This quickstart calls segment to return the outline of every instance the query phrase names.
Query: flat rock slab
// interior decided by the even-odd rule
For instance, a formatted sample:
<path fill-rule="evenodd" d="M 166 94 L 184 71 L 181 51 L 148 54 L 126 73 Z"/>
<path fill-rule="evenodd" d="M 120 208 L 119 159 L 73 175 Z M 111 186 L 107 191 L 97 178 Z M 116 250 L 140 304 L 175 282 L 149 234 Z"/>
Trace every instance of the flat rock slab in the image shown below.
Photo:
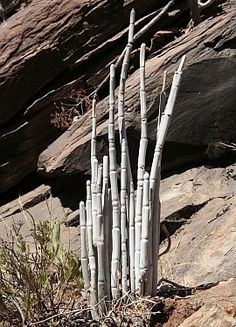
<path fill-rule="evenodd" d="M 54 219 L 61 222 L 61 241 L 66 247 L 72 249 L 78 254 L 80 241 L 79 240 L 79 229 L 75 227 L 66 227 L 64 223 L 67 221 L 67 217 L 71 214 L 71 210 L 68 208 L 64 208 L 59 198 L 52 196 L 50 186 L 42 185 L 31 192 L 30 192 L 0 208 L 1 219 L 0 224 L 0 239 L 4 240 L 8 239 L 13 228 L 13 226 L 21 226 L 20 230 L 22 235 L 26 237 L 29 241 L 29 245 L 32 240 L 30 231 L 33 227 L 33 223 L 38 223 L 44 221 L 49 221 Z"/>
<path fill-rule="evenodd" d="M 1 205 L 0 211 L 2 218 L 6 219 L 8 217 L 20 212 L 24 209 L 27 209 L 45 200 L 50 196 L 51 190 L 49 186 L 45 185 L 42 185 L 37 188 L 26 194 L 21 196 L 17 199 L 2 206 Z"/>
<path fill-rule="evenodd" d="M 171 215 L 185 208 L 204 205 L 211 200 L 218 198 L 226 198 L 232 196 L 236 190 L 236 164 L 223 168 L 214 168 L 202 166 L 197 168 L 193 168 L 179 174 L 176 174 L 161 181 L 161 189 L 160 194 L 162 206 L 162 219 L 169 217 L 171 220 Z"/>

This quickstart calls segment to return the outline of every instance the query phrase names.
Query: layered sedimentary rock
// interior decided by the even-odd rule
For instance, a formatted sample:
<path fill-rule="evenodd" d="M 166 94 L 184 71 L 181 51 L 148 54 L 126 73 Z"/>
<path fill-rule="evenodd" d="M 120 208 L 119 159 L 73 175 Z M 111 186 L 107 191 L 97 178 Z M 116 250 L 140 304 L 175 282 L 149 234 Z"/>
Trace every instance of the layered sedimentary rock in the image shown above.
<path fill-rule="evenodd" d="M 0 177 L 1 181 L 0 194 L 15 185 L 31 172 L 35 170 L 39 154 L 54 140 L 63 132 L 51 125 L 51 116 L 72 91 L 82 89 L 90 92 L 104 77 L 108 68 L 107 64 L 117 56 L 125 45 L 130 10 L 134 6 L 136 11 L 137 21 L 137 28 L 140 28 L 155 15 L 165 2 L 160 0 L 157 5 L 155 0 L 148 1 L 148 7 L 145 1 L 115 1 L 97 0 L 93 1 L 85 0 L 76 1 L 64 0 L 40 1 L 32 0 L 9 17 L 0 25 L 0 124 L 1 128 L 0 141 Z M 165 20 L 169 25 L 173 19 L 166 14 Z M 178 15 L 183 15 L 178 4 Z"/>
<path fill-rule="evenodd" d="M 184 166 L 189 163 L 198 163 L 207 159 L 207 149 L 210 142 L 214 146 L 214 142 L 221 141 L 228 143 L 236 142 L 236 131 L 234 127 L 236 123 L 236 114 L 235 110 L 236 100 L 235 87 L 236 55 L 235 45 L 236 40 L 235 23 L 235 9 L 233 5 L 228 4 L 220 14 L 203 22 L 195 28 L 174 41 L 162 49 L 161 53 L 154 54 L 146 63 L 146 85 L 148 113 L 149 159 L 147 164 L 149 166 L 155 139 L 155 130 L 158 107 L 159 95 L 164 70 L 167 69 L 169 86 L 175 69 L 181 56 L 186 53 L 187 61 L 183 74 L 183 80 L 168 135 L 163 157 L 163 169 L 168 170 Z M 52 175 L 69 174 L 89 170 L 91 120 L 90 111 L 53 143 L 40 155 L 38 163 L 39 171 L 48 176 Z M 127 134 L 132 145 L 131 158 L 134 169 L 136 166 L 140 124 L 139 83 L 139 73 L 135 72 L 128 78 L 126 93 L 126 106 Z M 102 156 L 107 150 L 107 117 L 108 99 L 104 99 L 97 107 L 98 156 L 100 160 Z"/>

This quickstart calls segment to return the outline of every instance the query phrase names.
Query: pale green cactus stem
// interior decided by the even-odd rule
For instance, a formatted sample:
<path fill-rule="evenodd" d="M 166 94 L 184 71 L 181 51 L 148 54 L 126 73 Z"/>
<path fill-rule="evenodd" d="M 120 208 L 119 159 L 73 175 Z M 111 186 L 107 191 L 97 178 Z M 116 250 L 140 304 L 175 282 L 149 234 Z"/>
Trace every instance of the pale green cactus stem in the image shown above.
<path fill-rule="evenodd" d="M 94 207 L 96 208 L 96 217 L 94 221 L 95 222 L 93 226 L 95 238 L 93 240 L 96 247 L 99 238 L 101 238 L 101 221 L 100 222 L 101 216 L 100 218 L 101 213 L 98 214 L 98 207 L 100 211 L 100 204 L 99 202 L 101 197 L 102 200 L 101 186 L 102 188 L 102 173 L 103 169 L 102 164 L 99 164 L 97 170 L 97 182 L 95 187 L 96 191 L 95 205 Z M 92 161 L 94 162 L 94 163 L 98 161 L 96 160 Z M 104 230 L 103 232 L 102 234 L 104 234 Z M 101 205 L 102 207 L 102 204 Z M 95 215 L 95 212 L 94 213 Z"/>
<path fill-rule="evenodd" d="M 154 192 L 154 196 L 152 198 L 152 206 L 151 208 L 152 212 L 151 216 L 151 220 L 152 226 L 151 224 L 152 238 L 151 236 L 152 242 L 152 260 L 151 258 L 152 266 L 152 288 L 151 295 L 155 295 L 157 290 L 158 274 L 158 259 L 159 255 L 160 233 L 160 215 L 161 211 L 160 196 L 160 181 L 161 175 L 160 177 L 161 164 L 159 164 L 157 172 L 156 181 L 155 191 L 150 193 L 152 195 Z"/>
<path fill-rule="evenodd" d="M 130 273 L 130 288 L 131 292 L 135 292 L 135 198 L 133 182 L 131 182 L 132 184 L 130 188 L 131 190 L 129 195 L 130 199 L 129 212 L 129 220 L 128 218 L 129 229 L 128 233 L 129 237 L 129 253 Z"/>
<path fill-rule="evenodd" d="M 121 148 L 123 140 L 125 141 L 126 155 L 128 183 L 127 186 L 127 194 L 129 197 L 128 204 L 124 210 L 124 204 L 122 204 L 123 212 L 122 211 L 123 230 L 124 228 L 125 215 L 126 217 L 126 229 L 129 220 L 131 219 L 131 222 L 134 218 L 134 214 L 133 209 L 129 209 L 134 207 L 134 196 L 130 196 L 130 194 L 134 194 L 133 181 L 132 176 L 127 138 L 125 124 L 125 86 L 128 73 L 130 57 L 132 51 L 134 32 L 135 12 L 133 8 L 130 14 L 130 19 L 128 39 L 128 43 L 125 49 L 124 57 L 121 71 L 119 88 L 118 99 L 118 119 L 120 138 Z M 128 264 L 128 256 L 124 249 L 125 244 L 124 239 L 124 235 L 120 237 L 123 238 L 122 244 L 123 248 L 122 252 L 123 256 L 122 274 L 123 274 L 122 281 L 122 289 L 124 293 L 127 288 L 127 281 L 125 281 L 124 275 L 127 274 L 128 268 L 126 263 L 125 265 L 125 259 Z M 128 231 L 126 230 L 126 239 L 128 235 Z M 122 196 L 124 196 L 124 192 L 122 189 Z M 134 281 L 131 282 L 134 288 Z M 122 202 L 126 201 L 122 197 Z M 129 217 L 130 212 L 133 216 Z M 135 273 L 132 271 L 133 277 Z"/>
<path fill-rule="evenodd" d="M 120 142 L 123 138 L 127 139 L 126 137 L 125 122 L 124 118 L 125 114 L 125 85 L 127 77 L 129 67 L 129 63 L 133 44 L 134 20 L 135 22 L 135 12 L 133 8 L 130 15 L 130 23 L 129 28 L 128 43 L 126 47 L 120 76 L 120 80 L 118 98 L 118 118 L 119 126 L 120 138 Z"/>
<path fill-rule="evenodd" d="M 135 266 L 136 286 L 136 290 L 139 291 L 140 281 L 140 249 L 141 241 L 142 219 L 142 196 L 143 184 L 145 168 L 146 154 L 148 142 L 147 135 L 147 126 L 146 103 L 145 80 L 145 57 L 146 45 L 142 43 L 140 51 L 140 101 L 141 123 L 141 136 L 140 140 L 138 160 L 137 175 L 137 192 L 136 199 L 135 222 Z"/>
<path fill-rule="evenodd" d="M 120 268 L 121 245 L 120 222 L 120 205 L 118 189 L 117 182 L 117 175 L 116 171 L 110 171 L 111 194 L 112 202 L 112 214 L 113 218 L 112 237 L 112 251 L 111 274 L 111 290 L 113 299 L 117 299 L 119 296 L 119 291 L 118 284 L 119 286 Z"/>
<path fill-rule="evenodd" d="M 126 140 L 125 120 L 124 122 L 125 110 L 125 85 L 127 77 L 129 67 L 129 63 L 132 50 L 133 42 L 134 25 L 135 19 L 135 12 L 133 8 L 130 14 L 130 23 L 129 28 L 128 43 L 126 47 L 120 76 L 120 80 L 118 98 L 118 118 L 119 126 L 120 138 L 120 142 L 124 137 Z"/>
<path fill-rule="evenodd" d="M 111 273 L 111 289 L 112 297 L 116 300 L 119 296 L 119 291 L 118 287 L 120 270 L 120 259 L 121 253 L 120 242 L 121 244 L 120 235 L 120 203 L 119 196 L 117 179 L 116 162 L 115 134 L 114 119 L 115 115 L 114 110 L 115 112 L 115 66 L 111 64 L 110 71 L 110 84 L 109 107 L 109 119 L 108 132 L 109 154 L 109 173 L 111 189 L 112 213 L 112 250 Z"/>
<path fill-rule="evenodd" d="M 97 228 L 96 237 L 97 258 L 98 258 L 97 262 L 98 272 L 98 307 L 100 316 L 105 313 L 106 286 L 105 275 L 105 262 L 104 239 L 104 218 L 102 206 L 102 192 L 101 188 L 102 180 L 102 173 L 103 169 L 102 165 L 99 165 L 98 171 L 97 192 L 97 199 L 96 203 L 97 211 L 96 209 L 97 214 L 97 218 L 96 224 Z"/>
<path fill-rule="evenodd" d="M 106 199 L 107 199 L 108 190 L 109 182 L 109 161 L 108 156 L 103 156 L 103 170 L 102 177 L 103 175 L 102 196 L 102 205 L 104 209 Z"/>
<path fill-rule="evenodd" d="M 93 243 L 96 247 L 97 231 L 97 226 L 96 222 L 97 212 L 97 187 L 98 169 L 98 161 L 95 157 L 92 161 L 91 169 L 92 171 L 91 189 L 92 193 L 92 220 L 93 238 Z"/>
<path fill-rule="evenodd" d="M 96 155 L 96 95 L 94 95 L 92 103 L 92 126 L 91 147 L 91 181 L 92 201 L 92 216 L 93 236 L 93 242 L 95 246 L 96 238 L 96 200 L 97 198 L 96 193 L 96 189 L 98 170 L 98 161 Z"/>
<path fill-rule="evenodd" d="M 142 218 L 142 231 L 141 236 L 140 257 L 140 285 L 139 287 L 141 296 L 142 295 L 144 295 L 146 291 L 145 287 L 146 285 L 148 275 L 149 263 L 148 253 L 149 233 L 149 219 L 150 215 L 149 200 L 149 175 L 147 172 L 144 174 L 143 193 L 143 197 Z"/>
<path fill-rule="evenodd" d="M 96 159 L 96 95 L 94 95 L 92 102 L 92 128 L 91 145 L 91 166 L 93 160 Z"/>
<path fill-rule="evenodd" d="M 164 111 L 161 120 L 156 142 L 156 145 L 151 169 L 150 178 L 150 195 L 152 203 L 151 211 L 152 229 L 153 241 L 152 239 L 153 256 L 152 260 L 153 268 L 152 294 L 156 294 L 158 275 L 158 253 L 154 253 L 156 248 L 159 253 L 159 249 L 160 219 L 160 212 L 159 195 L 160 173 L 160 168 L 162 151 L 163 147 L 166 137 L 171 118 L 175 104 L 181 81 L 182 71 L 185 60 L 185 55 L 181 59 L 181 60 L 178 68 L 174 75 L 172 84 L 168 100 Z"/>
<path fill-rule="evenodd" d="M 125 123 L 125 86 L 128 73 L 130 57 L 131 55 L 133 43 L 134 31 L 135 13 L 134 9 L 132 9 L 130 15 L 130 19 L 128 39 L 128 43 L 126 47 L 120 76 L 120 80 L 118 98 L 118 119 L 120 138 L 120 145 L 122 141 L 122 139 L 126 139 L 127 157 L 127 165 L 129 182 L 128 189 L 128 193 L 129 193 L 133 190 L 129 189 L 132 187 L 133 183 L 130 161 L 129 151 L 126 132 Z"/>
<path fill-rule="evenodd" d="M 155 228 L 154 226 L 155 230 L 153 234 L 153 229 L 151 211 L 151 207 L 156 213 L 159 221 L 160 219 L 160 201 L 159 190 L 161 177 L 160 172 L 160 166 L 158 172 L 157 183 L 157 187 L 156 185 L 157 190 L 155 194 L 156 198 L 154 200 L 150 194 L 149 196 L 149 211 L 150 215 L 149 220 L 149 234 L 148 253 L 149 267 L 148 267 L 146 287 L 146 294 L 152 294 L 152 290 L 153 286 L 152 284 L 153 274 L 153 257 L 158 257 L 159 249 L 159 243 L 154 241 L 157 247 L 153 248 L 153 237 L 158 237 L 159 233 L 159 222 Z M 158 138 L 158 133 L 160 125 L 161 119 L 162 114 L 165 108 L 166 102 L 166 91 L 165 93 L 166 83 L 167 73 L 165 69 L 163 76 L 163 80 L 162 89 L 160 94 L 159 109 L 157 122 L 156 139 Z"/>
<path fill-rule="evenodd" d="M 127 293 L 128 289 L 128 279 L 127 281 L 128 273 L 128 265 L 127 242 L 127 189 L 127 155 L 126 140 L 122 138 L 121 151 L 121 189 L 120 193 L 121 213 L 121 284 L 122 292 L 123 294 Z"/>
<path fill-rule="evenodd" d="M 88 290 L 90 287 L 90 280 L 88 266 L 88 262 L 87 243 L 87 234 L 86 217 L 85 206 L 83 201 L 81 201 L 80 204 L 80 228 L 81 248 L 81 254 L 80 256 L 81 260 L 82 276 L 83 274 L 84 286 L 85 290 Z"/>
<path fill-rule="evenodd" d="M 142 222 L 142 210 L 143 190 L 143 183 L 139 183 L 136 194 L 135 218 L 135 289 L 138 293 L 140 292 L 139 288 L 140 284 L 140 245 L 141 240 Z"/>
<path fill-rule="evenodd" d="M 163 76 L 163 78 L 162 89 L 160 94 L 159 109 L 158 118 L 157 129 L 157 134 L 160 126 L 161 118 L 161 117 L 164 111 L 166 105 L 166 101 L 167 97 L 165 90 L 166 86 L 167 72 L 165 69 Z"/>
<path fill-rule="evenodd" d="M 110 68 L 110 82 L 109 103 L 109 116 L 108 133 L 109 153 L 109 171 L 115 171 L 116 169 L 116 158 L 115 137 L 115 128 L 114 124 L 115 114 L 115 65 L 111 65 Z"/>
<path fill-rule="evenodd" d="M 125 122 L 125 84 L 128 72 L 129 60 L 133 42 L 134 16 L 134 11 L 132 10 L 130 19 L 129 40 L 125 53 L 121 72 L 118 99 L 118 119 L 121 148 L 121 172 L 120 191 L 118 185 L 115 139 L 115 65 L 111 65 L 110 72 L 109 117 L 108 132 L 109 156 L 103 156 L 103 164 L 98 165 L 96 154 L 96 98 L 93 99 L 92 116 L 91 161 L 91 183 L 87 181 L 86 216 L 84 202 L 80 202 L 81 222 L 81 262 L 85 285 L 85 289 L 90 289 L 90 301 L 93 319 L 98 319 L 104 314 L 109 301 L 119 299 L 121 294 L 125 295 L 129 291 L 136 292 L 141 295 L 147 294 L 152 295 L 156 294 L 158 276 L 157 270 L 160 235 L 160 175 L 162 150 L 170 122 L 181 80 L 182 69 L 185 61 L 185 55 L 181 60 L 179 67 L 174 76 L 167 105 L 165 91 L 166 71 L 164 74 L 162 92 L 161 90 L 157 128 L 156 145 L 150 175 L 145 170 L 146 153 L 148 144 L 145 81 L 145 44 L 141 44 L 140 59 L 140 84 L 141 132 L 137 171 L 137 191 L 135 196 L 130 164 Z"/>
<path fill-rule="evenodd" d="M 95 250 L 93 244 L 93 239 L 92 218 L 92 203 L 91 186 L 90 181 L 87 181 L 87 186 L 86 191 L 87 189 L 86 206 L 86 215 L 87 231 L 88 253 L 89 266 L 90 274 L 90 304 L 92 308 L 91 311 L 93 319 L 97 319 L 99 318 L 97 310 L 95 306 L 96 306 L 97 302 L 97 272 L 96 259 Z"/>
<path fill-rule="evenodd" d="M 106 292 L 106 299 L 107 301 L 111 301 L 111 266 L 112 234 L 112 216 L 111 197 L 111 193 L 109 187 L 108 189 L 109 183 L 109 166 L 108 157 L 104 155 L 103 160 L 103 189 L 102 193 L 103 199 L 103 205 L 104 227 L 104 244 L 105 270 Z"/>
<path fill-rule="evenodd" d="M 172 0 L 170 1 L 169 1 L 153 19 L 139 31 L 134 35 L 134 42 L 136 41 L 152 27 L 158 22 L 168 10 L 174 3 L 176 1 Z"/>

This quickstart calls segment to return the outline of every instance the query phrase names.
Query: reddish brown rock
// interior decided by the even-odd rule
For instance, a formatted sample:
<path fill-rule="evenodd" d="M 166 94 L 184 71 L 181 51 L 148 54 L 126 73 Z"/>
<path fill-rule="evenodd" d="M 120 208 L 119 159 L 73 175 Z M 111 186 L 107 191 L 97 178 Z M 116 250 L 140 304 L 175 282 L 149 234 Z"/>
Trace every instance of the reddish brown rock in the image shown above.
<path fill-rule="evenodd" d="M 1 181 L 0 193 L 9 189 L 20 181 L 31 172 L 35 170 L 39 154 L 54 140 L 62 133 L 50 124 L 51 116 L 55 111 L 55 103 L 60 103 L 73 90 L 92 88 L 106 75 L 107 64 L 121 51 L 125 44 L 130 10 L 134 5 L 136 12 L 138 29 L 142 26 L 156 14 L 164 2 L 151 0 L 147 3 L 141 0 L 133 1 L 82 0 L 78 1 L 63 0 L 41 1 L 34 0 L 27 1 L 28 5 L 21 8 L 0 25 L 0 108 L 0 123 L 1 127 L 0 140 L 0 177 Z M 104 73 L 97 73 L 105 68 Z M 183 15 L 179 8 L 178 13 Z"/>
<path fill-rule="evenodd" d="M 234 3 L 227 3 L 224 7 L 224 11 L 220 14 L 203 22 L 192 30 L 165 47 L 161 53 L 148 60 L 146 68 L 147 94 L 150 149 L 152 149 L 154 140 L 158 102 L 158 93 L 160 89 L 164 69 L 168 70 L 168 85 L 169 85 L 180 58 L 185 53 L 187 57 L 187 62 L 183 74 L 183 80 L 168 136 L 163 158 L 164 162 L 163 167 L 166 171 L 193 162 L 198 163 L 206 159 L 205 152 L 209 143 L 219 139 L 225 142 L 236 142 L 236 116 L 235 107 L 236 101 L 235 88 L 236 52 L 235 48 L 236 36 L 234 25 Z M 88 113 L 76 123 L 41 154 L 38 163 L 39 171 L 47 176 L 74 173 L 89 170 L 90 166 L 90 134 L 91 128 L 90 113 Z M 126 100 L 127 116 L 127 132 L 132 145 L 131 157 L 135 167 L 139 137 L 139 126 L 140 122 L 138 93 L 139 83 L 139 75 L 137 71 L 127 80 Z M 98 131 L 98 147 L 100 151 L 98 155 L 100 159 L 107 146 L 107 98 L 99 104 L 97 111 Z"/>

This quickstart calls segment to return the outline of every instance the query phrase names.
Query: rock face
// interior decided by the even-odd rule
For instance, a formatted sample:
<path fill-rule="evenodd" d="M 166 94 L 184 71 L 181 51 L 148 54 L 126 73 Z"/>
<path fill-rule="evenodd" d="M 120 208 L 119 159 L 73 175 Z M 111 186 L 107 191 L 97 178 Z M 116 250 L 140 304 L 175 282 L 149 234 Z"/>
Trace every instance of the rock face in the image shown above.
<path fill-rule="evenodd" d="M 236 279 L 232 277 L 229 281 L 220 283 L 219 285 L 209 290 L 200 293 L 194 296 L 191 302 L 201 304 L 201 306 L 199 310 L 191 315 L 190 317 L 184 320 L 184 322 L 177 326 L 182 327 L 196 327 L 194 326 L 203 327 L 219 327 L 223 326 L 228 327 L 236 327 L 236 294 L 235 290 L 236 284 Z"/>
<path fill-rule="evenodd" d="M 236 261 L 236 232 L 235 228 L 236 200 L 236 164 L 225 168 L 221 168 L 209 169 L 204 167 L 193 169 L 179 175 L 174 175 L 164 180 L 161 186 L 162 218 L 166 222 L 172 234 L 173 232 L 171 251 L 160 259 L 160 269 L 161 277 L 169 279 L 186 286 L 196 286 L 200 284 L 227 280 L 234 276 Z"/>
<path fill-rule="evenodd" d="M 215 286 L 207 290 L 199 291 L 195 291 L 194 294 L 186 298 L 177 297 L 171 298 L 157 298 L 157 307 L 160 310 L 156 318 L 157 321 L 154 326 L 157 327 L 194 327 L 198 326 L 203 327 L 219 327 L 223 326 L 232 327 L 236 327 L 236 314 L 235 309 L 236 301 L 235 303 L 236 296 L 235 291 L 236 279 L 232 278 L 226 282 L 222 282 Z"/>
<path fill-rule="evenodd" d="M 186 53 L 187 63 L 183 73 L 183 80 L 176 107 L 172 120 L 163 157 L 163 169 L 167 170 L 186 165 L 191 162 L 199 163 L 206 158 L 205 152 L 209 143 L 219 140 L 226 142 L 236 142 L 235 126 L 236 122 L 235 106 L 236 102 L 235 88 L 236 54 L 235 46 L 236 42 L 236 34 L 234 26 L 234 16 L 235 8 L 233 3 L 229 2 L 222 8 L 224 9 L 220 14 L 205 21 L 189 32 L 166 46 L 160 54 L 153 55 L 146 65 L 148 114 L 150 146 L 149 152 L 150 156 L 154 141 L 158 101 L 158 93 L 161 85 L 164 68 L 168 70 L 168 86 L 170 84 L 173 73 L 181 56 Z M 75 173 L 88 170 L 90 153 L 89 134 L 91 130 L 90 113 L 88 113 L 53 143 L 40 155 L 38 163 L 39 171 L 47 176 L 60 174 Z M 140 121 L 139 114 L 139 77 L 138 72 L 130 76 L 127 82 L 126 99 L 128 136 L 132 145 L 131 159 L 134 163 L 137 159 L 136 151 L 138 146 Z M 99 104 L 97 110 L 99 155 L 101 156 L 107 146 L 107 98 Z"/>
<path fill-rule="evenodd" d="M 140 29 L 157 14 L 164 1 L 140 1 L 70 1 L 66 0 L 40 1 L 33 0 L 1 24 L 0 45 L 1 52 L 0 103 L 0 123 L 1 127 L 0 142 L 1 157 L 0 162 L 0 194 L 15 185 L 36 168 L 39 155 L 43 152 L 38 163 L 40 172 L 47 176 L 69 174 L 88 171 L 90 121 L 89 115 L 85 116 L 56 142 L 50 145 L 62 132 L 53 127 L 50 121 L 57 105 L 65 101 L 73 90 L 86 89 L 88 94 L 103 80 L 109 69 L 109 63 L 120 54 L 126 43 L 129 11 L 134 6 L 137 18 L 136 30 Z M 235 38 L 233 24 L 233 5 L 230 0 L 224 5 L 221 13 L 221 5 L 206 10 L 205 17 L 211 17 L 185 35 L 181 36 L 189 20 L 189 14 L 185 0 L 180 0 L 170 8 L 163 18 L 135 44 L 135 52 L 144 40 L 150 48 L 147 67 L 147 96 L 149 112 L 149 135 L 150 139 L 149 164 L 153 145 L 159 87 L 161 83 L 163 69 L 168 68 L 168 86 L 172 74 L 181 55 L 186 51 L 188 58 L 183 84 L 169 136 L 169 141 L 164 151 L 164 169 L 169 170 L 193 161 L 198 162 L 203 160 L 202 155 L 210 141 L 217 139 L 227 142 L 235 142 L 234 127 L 235 112 L 231 110 L 235 102 L 235 95 L 233 91 L 233 72 L 235 68 Z M 137 145 L 139 134 L 138 73 L 133 73 L 139 68 L 134 59 L 127 85 L 128 135 L 133 146 L 132 161 L 137 161 Z M 101 157 L 107 147 L 106 134 L 107 104 L 104 100 L 98 107 L 99 132 L 98 145 Z M 102 99 L 107 93 L 107 85 L 100 93 Z M 96 19 L 106 14 L 106 20 Z M 174 37 L 178 39 L 169 44 Z M 221 124 L 222 116 L 225 122 Z M 217 87 L 215 81 L 218 77 Z"/>
<path fill-rule="evenodd" d="M 81 0 L 77 1 L 63 0 L 41 1 L 33 0 L 1 24 L 0 43 L 0 108 L 0 124 L 1 128 L 0 139 L 0 149 L 1 153 L 0 164 L 0 193 L 9 189 L 20 181 L 31 172 L 36 170 L 38 156 L 50 143 L 58 137 L 61 133 L 50 124 L 51 116 L 56 110 L 55 104 L 61 103 L 70 93 L 74 89 L 93 89 L 106 73 L 96 74 L 119 53 L 126 42 L 126 29 L 129 19 L 130 9 L 135 6 L 139 28 L 143 26 L 148 19 L 156 13 L 165 1 L 160 1 L 157 5 L 155 0 L 150 0 L 147 6 L 145 1 L 134 1 Z M 107 19 L 100 19 L 101 15 Z"/>
<path fill-rule="evenodd" d="M 0 208 L 0 212 L 2 219 L 0 223 L 0 239 L 7 240 L 9 230 L 12 230 L 12 225 L 21 226 L 20 230 L 23 236 L 28 237 L 30 242 L 30 230 L 32 227 L 32 217 L 35 223 L 42 221 L 47 221 L 53 219 L 55 219 L 61 222 L 61 240 L 64 245 L 78 253 L 79 249 L 79 230 L 75 227 L 66 227 L 65 222 L 71 219 L 72 209 L 63 207 L 61 200 L 57 197 L 52 195 L 50 187 L 45 185 L 42 185 L 35 190 L 24 195 L 18 199 L 8 203 Z M 78 212 L 74 212 L 73 216 L 79 213 Z"/>

